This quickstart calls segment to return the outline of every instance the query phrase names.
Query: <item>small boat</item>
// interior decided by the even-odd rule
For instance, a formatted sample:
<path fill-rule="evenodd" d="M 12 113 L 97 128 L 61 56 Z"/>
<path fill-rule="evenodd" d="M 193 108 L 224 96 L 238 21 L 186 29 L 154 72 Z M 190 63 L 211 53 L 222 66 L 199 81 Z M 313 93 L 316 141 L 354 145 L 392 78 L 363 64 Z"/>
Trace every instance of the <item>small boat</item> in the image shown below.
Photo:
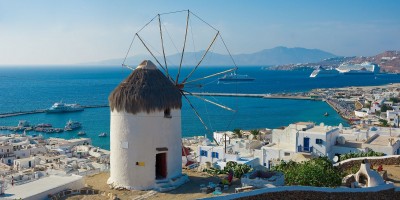
<path fill-rule="evenodd" d="M 327 112 L 323 115 L 325 116 L 329 116 L 329 113 Z"/>
<path fill-rule="evenodd" d="M 103 133 L 105 132 L 101 133 L 97 136 L 102 137 L 106 137 L 107 135 L 107 133 Z"/>
<path fill-rule="evenodd" d="M 86 135 L 87 134 L 83 131 L 79 131 L 78 134 L 78 136 Z"/>
<path fill-rule="evenodd" d="M 70 131 L 80 128 L 82 126 L 81 123 L 80 123 L 76 121 L 69 120 L 66 124 L 66 127 L 65 125 L 64 130 L 69 131 Z"/>
<path fill-rule="evenodd" d="M 231 74 L 227 74 L 220 78 L 218 78 L 218 81 L 223 82 L 238 82 L 249 81 L 253 81 L 256 79 L 254 78 L 253 78 L 247 75 L 241 75 L 234 73 L 229 73 Z"/>
<path fill-rule="evenodd" d="M 52 127 L 52 124 L 42 123 L 37 125 L 36 126 L 36 127 L 43 128 L 48 128 Z"/>
<path fill-rule="evenodd" d="M 70 112 L 83 111 L 84 109 L 85 108 L 78 104 L 66 104 L 62 102 L 56 102 L 55 104 L 48 109 L 45 110 L 47 114 L 48 113 L 55 113 Z"/>
<path fill-rule="evenodd" d="M 28 121 L 24 120 L 20 120 L 18 124 L 18 127 L 29 127 L 30 125 Z"/>

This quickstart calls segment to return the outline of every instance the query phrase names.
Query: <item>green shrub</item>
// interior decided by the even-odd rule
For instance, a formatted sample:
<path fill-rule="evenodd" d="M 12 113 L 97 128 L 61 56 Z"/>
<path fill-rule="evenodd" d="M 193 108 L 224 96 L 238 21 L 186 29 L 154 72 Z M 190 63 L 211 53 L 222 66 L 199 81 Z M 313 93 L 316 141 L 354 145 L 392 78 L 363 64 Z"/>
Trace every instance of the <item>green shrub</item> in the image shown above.
<path fill-rule="evenodd" d="M 371 157 L 384 156 L 385 154 L 381 152 L 376 152 L 371 149 L 368 149 L 368 152 L 364 152 L 354 153 L 353 152 L 345 154 L 340 155 L 340 161 L 341 161 L 353 158 L 362 157 Z"/>
<path fill-rule="evenodd" d="M 292 161 L 286 162 L 282 161 L 278 166 L 273 167 L 273 170 L 283 172 L 285 176 L 285 184 L 288 185 L 317 186 L 315 187 L 336 187 L 341 185 L 342 175 L 341 171 L 337 168 L 332 166 L 331 161 L 326 157 L 321 157 L 317 158 L 314 158 L 310 160 L 299 163 Z"/>
<path fill-rule="evenodd" d="M 240 178 L 245 174 L 252 171 L 254 169 L 249 166 L 245 164 L 237 164 L 236 162 L 232 161 L 228 161 L 226 165 L 223 170 L 218 169 L 214 168 L 206 169 L 203 171 L 213 175 L 224 174 L 228 174 L 232 169 L 235 178 Z"/>

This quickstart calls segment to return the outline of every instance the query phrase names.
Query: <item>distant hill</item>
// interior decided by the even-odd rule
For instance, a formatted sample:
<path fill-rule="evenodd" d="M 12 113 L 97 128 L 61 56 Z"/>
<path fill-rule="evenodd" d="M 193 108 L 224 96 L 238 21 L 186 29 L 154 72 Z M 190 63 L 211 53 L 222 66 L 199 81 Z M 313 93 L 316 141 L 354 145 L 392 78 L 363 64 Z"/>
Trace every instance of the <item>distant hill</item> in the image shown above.
<path fill-rule="evenodd" d="M 253 53 L 232 55 L 237 65 L 243 66 L 272 65 L 279 65 L 295 63 L 317 62 L 328 58 L 337 57 L 333 54 L 317 49 L 310 49 L 295 47 L 297 48 L 278 47 L 270 49 L 265 49 L 261 51 Z M 221 66 L 232 65 L 231 58 L 227 55 L 220 54 L 212 52 L 208 52 L 208 53 L 202 64 L 207 65 Z M 185 54 L 184 65 L 195 65 L 202 56 L 204 51 L 199 52 L 186 52 Z M 89 65 L 120 65 L 124 59 L 120 58 L 118 59 L 113 59 L 96 62 L 86 63 L 82 63 Z M 138 56 L 128 57 L 126 63 L 139 63 L 145 59 L 151 59 L 151 56 Z M 174 65 L 179 65 L 181 54 L 175 54 L 167 56 L 168 63 L 172 63 Z"/>
<path fill-rule="evenodd" d="M 318 62 L 307 62 L 296 64 L 287 64 L 274 66 L 267 69 L 272 70 L 294 70 L 306 68 L 316 68 L 320 66 L 324 68 L 332 67 L 335 68 L 344 62 L 349 63 L 359 64 L 365 62 L 370 62 L 375 63 L 379 65 L 381 69 L 379 70 L 382 72 L 396 73 L 400 73 L 400 51 L 386 51 L 381 53 L 374 56 L 370 56 L 366 57 L 367 56 L 349 57 L 336 57 L 322 60 Z"/>

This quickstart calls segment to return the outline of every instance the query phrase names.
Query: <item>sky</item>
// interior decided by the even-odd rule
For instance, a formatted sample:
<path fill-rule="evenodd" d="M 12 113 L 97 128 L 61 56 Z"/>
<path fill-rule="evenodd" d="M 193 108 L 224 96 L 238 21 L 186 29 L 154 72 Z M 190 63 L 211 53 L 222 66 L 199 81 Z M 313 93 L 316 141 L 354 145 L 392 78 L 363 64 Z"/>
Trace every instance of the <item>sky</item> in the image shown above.
<path fill-rule="evenodd" d="M 302 1 L 290 0 L 281 1 L 255 0 L 248 1 L 240 0 L 178 0 L 174 1 L 156 0 L 107 1 L 103 0 L 0 0 L 0 65 L 64 65 L 91 62 L 124 57 L 134 34 L 145 24 L 157 14 L 173 11 L 188 9 L 206 21 L 220 31 L 229 49 L 232 54 L 251 53 L 279 46 L 319 49 L 341 56 L 371 56 L 387 50 L 400 50 L 400 1 L 394 0 L 354 0 L 350 1 L 344 0 L 329 1 L 325 0 L 307 0 Z M 172 16 L 168 22 L 171 27 L 177 27 L 170 30 L 169 34 L 174 35 L 174 31 L 183 30 L 186 25 Z M 208 44 L 210 41 L 200 39 L 201 43 Z M 207 30 L 200 27 L 199 34 Z"/>

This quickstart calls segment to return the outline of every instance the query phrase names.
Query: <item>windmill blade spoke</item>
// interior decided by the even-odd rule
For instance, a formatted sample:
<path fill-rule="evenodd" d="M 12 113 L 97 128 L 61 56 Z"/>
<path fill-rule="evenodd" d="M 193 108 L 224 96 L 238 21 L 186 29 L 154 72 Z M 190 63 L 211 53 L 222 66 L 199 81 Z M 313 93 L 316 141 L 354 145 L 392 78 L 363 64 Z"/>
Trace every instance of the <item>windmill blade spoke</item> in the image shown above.
<path fill-rule="evenodd" d="M 189 84 L 184 86 L 186 87 L 184 88 L 201 88 L 205 86 L 201 84 Z"/>
<path fill-rule="evenodd" d="M 176 83 L 177 85 L 179 78 L 181 69 L 183 60 L 183 58 L 186 46 L 187 35 L 188 31 L 189 21 L 190 13 L 188 9 L 187 13 L 188 11 L 187 15 L 186 28 L 185 34 L 183 47 L 181 56 L 180 63 L 177 76 L 176 79 L 175 85 Z"/>
<path fill-rule="evenodd" d="M 183 91 L 187 93 L 188 93 L 188 94 L 200 99 L 207 102 L 217 106 L 224 109 L 229 111 L 236 112 L 236 111 L 228 107 L 217 103 L 210 100 L 204 98 L 200 96 L 199 96 L 187 91 Z"/>
<path fill-rule="evenodd" d="M 195 67 L 189 74 L 182 82 L 183 83 L 187 81 L 187 79 L 189 79 L 196 70 L 206 56 L 212 46 L 217 38 L 219 34 L 219 31 L 218 31 L 212 41 L 209 45 L 207 49 L 204 53 L 202 57 Z"/>
<path fill-rule="evenodd" d="M 238 70 L 237 69 L 237 67 L 234 68 L 220 72 L 213 74 L 200 78 L 189 81 L 187 81 L 181 84 L 186 84 L 198 81 L 209 78 L 224 74 Z"/>
<path fill-rule="evenodd" d="M 167 64 L 165 52 L 164 45 L 162 30 L 161 23 L 161 19 L 160 14 L 158 14 L 158 18 L 159 24 L 160 35 L 162 50 L 164 60 L 164 64 L 166 69 L 166 76 L 169 77 L 168 67 Z"/>
<path fill-rule="evenodd" d="M 208 133 L 209 131 L 209 130 L 207 126 L 201 117 L 198 112 L 194 107 L 193 105 L 184 93 L 184 92 L 181 91 L 182 96 L 186 99 L 188 103 L 194 112 L 195 114 L 198 118 L 205 128 Z M 214 141 L 215 141 L 217 145 L 219 145 L 215 138 L 213 137 L 212 137 Z"/>
<path fill-rule="evenodd" d="M 156 61 L 163 70 L 166 75 L 166 77 L 170 79 L 173 83 L 175 82 L 172 77 L 169 76 L 168 72 L 159 61 L 148 47 L 141 37 L 140 37 L 137 32 L 136 35 L 143 45 L 151 55 Z"/>
<path fill-rule="evenodd" d="M 196 109 L 195 109 L 193 105 L 184 93 L 185 92 L 181 92 L 182 96 L 184 96 L 184 97 L 187 101 L 190 106 L 193 110 L 195 114 L 199 119 L 200 121 L 208 132 L 209 130 L 202 118 L 200 116 Z"/>

